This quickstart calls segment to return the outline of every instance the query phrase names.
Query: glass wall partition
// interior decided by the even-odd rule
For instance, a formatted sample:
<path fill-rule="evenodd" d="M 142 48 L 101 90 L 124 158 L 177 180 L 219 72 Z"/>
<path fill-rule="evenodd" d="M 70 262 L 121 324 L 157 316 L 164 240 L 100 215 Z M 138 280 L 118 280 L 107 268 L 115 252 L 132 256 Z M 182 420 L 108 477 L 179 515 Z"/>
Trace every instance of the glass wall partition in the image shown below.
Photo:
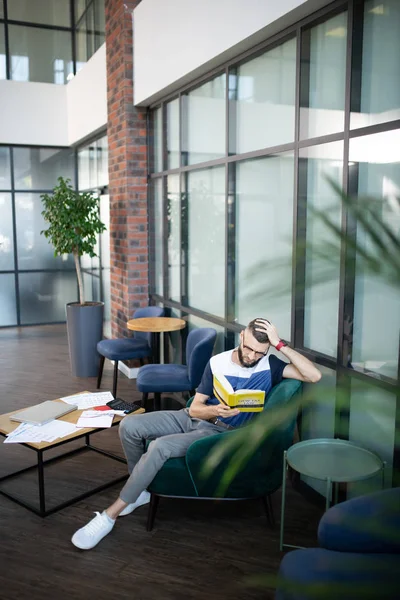
<path fill-rule="evenodd" d="M 241 328 L 253 317 L 264 316 L 275 323 L 281 336 L 321 366 L 325 375 L 320 385 L 328 385 L 329 409 L 311 417 L 302 434 L 304 438 L 320 435 L 339 436 L 367 444 L 377 421 L 382 429 L 376 448 L 385 458 L 392 454 L 399 400 L 399 365 L 400 293 L 398 285 L 398 253 L 388 251 L 399 237 L 400 87 L 395 51 L 399 44 L 400 3 L 393 0 L 337 1 L 257 47 L 253 55 L 248 51 L 152 107 L 150 118 L 151 184 L 163 195 L 153 195 L 153 212 L 158 219 L 150 258 L 160 269 L 153 269 L 152 300 L 185 317 L 193 324 L 208 323 L 224 331 L 224 348 L 231 348 Z M 356 221 L 351 208 L 361 202 L 384 234 L 374 237 L 373 227 Z M 360 430 L 357 415 L 363 400 L 356 390 L 359 380 L 375 402 L 365 404 L 367 413 Z M 375 419 L 381 403 L 390 408 L 389 420 Z M 352 197 L 348 206 L 342 202 L 342 193 Z"/>
<path fill-rule="evenodd" d="M 110 333 L 110 252 L 109 229 L 108 162 L 107 136 L 105 136 L 79 149 L 44 147 L 0 147 L 0 327 L 61 322 L 65 322 L 65 304 L 78 299 L 75 265 L 71 254 L 55 257 L 53 247 L 40 232 L 48 227 L 42 216 L 43 207 L 41 197 L 42 193 L 51 193 L 59 176 L 69 179 L 74 187 L 78 176 L 75 165 L 79 164 L 80 190 L 94 191 L 99 197 L 100 218 L 106 224 L 106 230 L 99 238 L 96 251 L 99 256 L 92 259 L 85 255 L 82 259 L 87 300 L 101 300 L 105 302 L 105 331 Z"/>
<path fill-rule="evenodd" d="M 266 315 L 277 327 L 283 338 L 290 339 L 291 321 L 291 279 L 292 275 L 291 262 L 292 253 L 294 170 L 294 153 L 282 153 L 261 158 L 238 162 L 236 166 L 235 222 L 235 316 L 238 323 L 247 323 L 257 315 Z"/>
<path fill-rule="evenodd" d="M 95 250 L 98 256 L 92 258 L 88 254 L 81 257 L 86 298 L 92 301 L 103 301 L 105 305 L 104 332 L 106 336 L 111 336 L 111 310 L 110 287 L 110 235 L 109 231 L 110 219 L 108 187 L 108 148 L 107 135 L 78 148 L 77 153 L 78 177 L 78 191 L 90 191 L 99 197 L 99 205 L 100 217 L 107 229 L 99 236 Z"/>
<path fill-rule="evenodd" d="M 43 209 L 40 197 L 42 193 L 50 193 L 57 182 L 57 177 L 61 175 L 75 181 L 74 151 L 69 149 L 29 147 L 0 147 L 0 213 L 2 217 L 0 221 L 0 326 L 24 325 L 65 321 L 65 303 L 77 300 L 77 287 L 74 263 L 71 256 L 54 257 L 54 249 L 40 232 L 47 227 L 41 214 Z"/>
<path fill-rule="evenodd" d="M 360 226 L 357 230 L 357 241 L 360 251 L 356 258 L 355 273 L 353 357 L 353 367 L 396 378 L 398 369 L 400 314 L 400 297 L 399 288 L 388 269 L 385 274 L 384 263 L 396 258 L 385 254 L 385 237 L 382 238 L 383 247 L 379 248 L 373 243 L 365 228 Z M 388 235 L 399 236 L 400 228 L 400 211 L 398 203 L 396 211 L 392 209 L 400 195 L 400 129 L 352 139 L 350 143 L 350 158 L 353 181 L 357 184 L 357 192 L 360 202 L 372 205 L 371 220 L 375 217 L 388 227 Z M 383 263 L 380 278 L 369 272 L 363 259 L 363 252 L 372 253 L 374 259 Z M 371 196 L 377 199 L 372 201 Z"/>
<path fill-rule="evenodd" d="M 235 69 L 230 69 L 229 85 L 229 154 L 238 154 L 286 143 L 293 142 L 295 137 L 296 41 L 294 37 L 287 42 L 279 45 L 257 57 L 242 64 Z"/>
<path fill-rule="evenodd" d="M 303 206 L 306 217 L 304 227 L 306 234 L 304 321 L 304 346 L 329 356 L 336 357 L 337 350 L 340 268 L 340 243 L 336 236 L 322 220 L 320 214 L 326 214 L 340 228 L 341 210 L 337 195 L 330 182 L 333 182 L 341 188 L 343 175 L 343 142 L 334 142 L 300 149 L 299 154 L 299 203 Z"/>
<path fill-rule="evenodd" d="M 104 0 L 1 0 L 0 5 L 0 79 L 10 79 L 18 81 L 29 81 L 66 84 L 105 41 L 105 21 Z"/>

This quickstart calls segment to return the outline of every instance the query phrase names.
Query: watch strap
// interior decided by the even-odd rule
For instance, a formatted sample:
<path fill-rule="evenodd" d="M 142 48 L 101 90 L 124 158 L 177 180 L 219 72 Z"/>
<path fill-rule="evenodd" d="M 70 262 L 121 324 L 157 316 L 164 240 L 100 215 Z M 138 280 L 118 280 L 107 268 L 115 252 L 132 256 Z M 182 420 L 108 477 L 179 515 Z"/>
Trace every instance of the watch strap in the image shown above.
<path fill-rule="evenodd" d="M 275 348 L 279 351 L 283 347 L 287 345 L 284 341 L 280 340 L 276 346 Z"/>

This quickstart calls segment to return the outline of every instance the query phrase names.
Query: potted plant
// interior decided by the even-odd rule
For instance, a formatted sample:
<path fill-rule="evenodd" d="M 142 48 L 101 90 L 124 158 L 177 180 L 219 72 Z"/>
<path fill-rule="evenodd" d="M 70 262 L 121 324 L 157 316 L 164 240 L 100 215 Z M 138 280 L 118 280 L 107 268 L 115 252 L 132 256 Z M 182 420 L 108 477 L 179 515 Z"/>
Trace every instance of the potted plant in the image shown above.
<path fill-rule="evenodd" d="M 79 291 L 79 302 L 69 302 L 66 307 L 67 328 L 72 374 L 79 377 L 97 376 L 100 358 L 95 347 L 102 338 L 104 304 L 100 302 L 85 302 L 83 281 L 80 258 L 84 253 L 92 257 L 96 256 L 95 249 L 98 234 L 105 230 L 105 226 L 99 218 L 98 199 L 92 192 L 77 192 L 70 184 L 70 180 L 59 177 L 58 184 L 53 190 L 52 194 L 41 194 L 44 207 L 42 214 L 43 218 L 49 225 L 49 229 L 41 231 L 54 247 L 54 255 L 72 254 L 75 262 Z"/>

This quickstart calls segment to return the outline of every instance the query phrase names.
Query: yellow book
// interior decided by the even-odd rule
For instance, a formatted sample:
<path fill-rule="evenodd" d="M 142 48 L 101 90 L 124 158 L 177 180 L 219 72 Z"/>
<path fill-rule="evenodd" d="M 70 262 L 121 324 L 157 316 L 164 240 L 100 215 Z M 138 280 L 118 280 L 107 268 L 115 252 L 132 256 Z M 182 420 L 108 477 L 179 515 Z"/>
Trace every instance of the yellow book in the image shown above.
<path fill-rule="evenodd" d="M 237 409 L 243 412 L 259 412 L 263 410 L 265 399 L 265 391 L 261 390 L 247 389 L 242 389 L 234 391 L 231 385 L 225 376 L 219 373 L 215 373 L 213 376 L 213 392 L 216 398 L 222 403 L 233 409 Z"/>

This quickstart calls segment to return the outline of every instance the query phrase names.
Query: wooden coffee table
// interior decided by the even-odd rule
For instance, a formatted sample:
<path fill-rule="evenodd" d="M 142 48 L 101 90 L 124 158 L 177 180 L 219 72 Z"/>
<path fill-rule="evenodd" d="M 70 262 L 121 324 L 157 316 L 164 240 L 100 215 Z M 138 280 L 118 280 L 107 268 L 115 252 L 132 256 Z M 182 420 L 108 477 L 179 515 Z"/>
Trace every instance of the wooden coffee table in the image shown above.
<path fill-rule="evenodd" d="M 146 317 L 142 318 L 131 319 L 127 323 L 127 328 L 132 331 L 151 332 L 152 334 L 152 344 L 154 359 L 155 364 L 160 362 L 160 351 L 159 334 L 164 333 L 181 330 L 187 325 L 186 321 L 180 318 L 166 317 Z"/>
<path fill-rule="evenodd" d="M 37 452 L 37 464 L 15 471 L 0 478 L 0 483 L 36 468 L 38 475 L 39 497 L 39 508 L 32 505 L 14 496 L 10 493 L 0 488 L 0 494 L 10 499 L 41 517 L 45 517 L 88 497 L 126 479 L 128 474 L 115 479 L 46 510 L 44 471 L 44 466 L 84 451 L 91 450 L 126 464 L 126 460 L 114 454 L 94 446 L 90 442 L 90 435 L 104 430 L 104 428 L 84 428 L 53 442 L 31 443 L 23 443 L 19 444 Z M 85 445 L 47 460 L 43 459 L 44 452 L 85 437 Z M 23 410 L 20 408 L 15 411 L 0 415 L 0 433 L 4 438 L 21 424 L 10 420 L 10 416 Z M 76 424 L 83 410 L 76 410 L 58 419 L 60 420 Z M 113 420 L 112 426 L 118 425 L 120 421 L 124 418 L 116 415 Z M 139 414 L 145 412 L 143 408 L 131 414 Z M 57 401 L 63 402 L 58 398 Z"/>

